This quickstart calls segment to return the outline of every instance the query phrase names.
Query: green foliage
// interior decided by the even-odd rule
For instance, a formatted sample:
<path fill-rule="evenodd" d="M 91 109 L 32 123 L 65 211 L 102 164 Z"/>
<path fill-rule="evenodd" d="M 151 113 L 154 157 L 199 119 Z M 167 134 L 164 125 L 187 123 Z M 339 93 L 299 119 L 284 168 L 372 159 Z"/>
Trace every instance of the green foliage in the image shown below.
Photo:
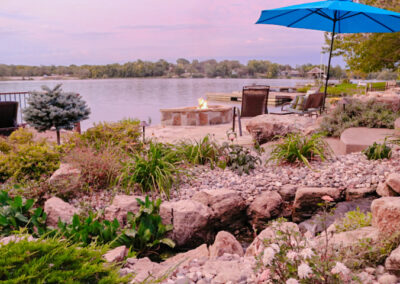
<path fill-rule="evenodd" d="M 305 136 L 299 133 L 292 133 L 284 137 L 280 137 L 282 140 L 276 144 L 272 145 L 271 156 L 269 160 L 275 161 L 278 163 L 302 163 L 309 167 L 310 167 L 309 161 L 313 160 L 318 158 L 324 161 L 328 155 L 330 155 L 331 151 L 328 144 L 323 140 L 323 135 L 320 133 L 313 134 L 310 136 Z"/>
<path fill-rule="evenodd" d="M 124 168 L 121 175 L 119 176 L 118 180 L 121 185 L 125 187 L 129 187 L 138 184 L 143 192 L 153 191 L 157 191 L 169 197 L 171 188 L 178 179 L 183 170 L 179 166 L 179 158 L 175 150 L 168 145 L 150 142 L 149 148 L 144 151 L 140 154 L 134 154 L 134 156 L 124 164 Z"/>
<path fill-rule="evenodd" d="M 182 155 L 185 160 L 194 165 L 201 164 L 199 165 L 204 165 L 208 163 L 210 164 L 211 168 L 214 168 L 215 164 L 218 159 L 219 153 L 219 147 L 216 142 L 212 141 L 209 135 L 206 135 L 203 139 L 194 141 L 194 143 L 190 142 L 182 142 L 178 145 L 177 149 L 178 155 Z"/>
<path fill-rule="evenodd" d="M 371 100 L 365 103 L 358 100 L 351 100 L 343 109 L 343 105 L 338 105 L 330 114 L 324 117 L 320 127 L 321 131 L 327 134 L 328 136 L 339 137 L 344 130 L 348 128 L 355 127 L 382 128 L 394 128 L 394 122 L 400 113 L 392 111 L 387 104 L 376 102 L 375 100 Z"/>
<path fill-rule="evenodd" d="M 76 213 L 73 217 L 71 224 L 64 223 L 60 221 L 58 222 L 58 226 L 60 234 L 75 243 L 79 243 L 84 245 L 88 245 L 92 243 L 96 243 L 97 245 L 106 244 L 111 242 L 117 238 L 120 225 L 117 219 L 114 219 L 112 222 L 107 220 L 100 221 L 96 219 L 93 213 L 89 211 L 89 216 L 83 220 Z"/>
<path fill-rule="evenodd" d="M 224 143 L 222 147 L 222 153 L 219 159 L 219 166 L 222 168 L 228 167 L 233 171 L 240 175 L 244 173 L 249 174 L 251 170 L 255 169 L 256 165 L 261 163 L 261 160 L 257 157 L 252 155 L 249 149 L 239 145 Z"/>
<path fill-rule="evenodd" d="M 342 232 L 355 230 L 362 227 L 371 226 L 372 219 L 372 215 L 371 212 L 364 213 L 360 211 L 361 210 L 357 207 L 358 208 L 354 211 L 350 211 L 346 213 L 343 219 L 339 220 L 335 226 L 336 232 Z"/>
<path fill-rule="evenodd" d="M 24 128 L 20 128 L 16 130 L 8 137 L 8 142 L 13 145 L 17 144 L 18 145 L 24 144 L 28 144 L 33 142 L 33 133 L 30 131 Z"/>
<path fill-rule="evenodd" d="M 98 150 L 109 148 L 119 148 L 130 153 L 133 153 L 142 148 L 142 144 L 140 141 L 141 132 L 140 127 L 140 120 L 125 119 L 120 121 L 111 123 L 105 122 L 96 124 L 91 128 L 81 135 L 81 139 L 89 145 L 93 147 Z"/>
<path fill-rule="evenodd" d="M 119 267 L 112 265 L 105 265 L 102 255 L 107 251 L 108 247 L 94 247 L 94 246 L 83 248 L 66 240 L 58 238 L 52 238 L 50 239 L 41 239 L 34 241 L 21 240 L 18 242 L 0 246 L 0 281 L 6 283 L 110 283 L 128 283 L 129 279 L 127 277 L 121 278 L 118 273 Z"/>
<path fill-rule="evenodd" d="M 386 145 L 386 139 L 383 144 L 379 144 L 375 142 L 373 144 L 363 151 L 363 152 L 366 156 L 368 160 L 373 160 L 388 159 L 391 157 L 392 153 L 392 151 L 390 147 Z"/>
<path fill-rule="evenodd" d="M 21 196 L 17 196 L 13 198 L 10 197 L 6 191 L 0 191 L 0 235 L 9 236 L 13 231 L 17 231 L 22 228 L 26 228 L 28 233 L 36 235 L 41 235 L 46 232 L 46 227 L 45 223 L 47 216 L 43 209 L 39 208 L 33 209 L 34 199 L 23 200 Z"/>
<path fill-rule="evenodd" d="M 342 96 L 350 96 L 356 94 L 361 93 L 365 91 L 365 87 L 359 87 L 355 84 L 347 83 L 343 83 L 333 86 L 328 86 L 328 91 L 327 89 L 328 96 L 335 96 L 333 97 Z M 324 88 L 321 89 L 324 90 Z"/>
<path fill-rule="evenodd" d="M 137 199 L 140 206 L 139 212 L 134 215 L 130 211 L 127 216 L 127 221 L 128 227 L 120 236 L 116 238 L 112 244 L 112 246 L 116 246 L 125 245 L 131 248 L 138 253 L 138 256 L 145 256 L 151 254 L 161 246 L 162 244 L 172 248 L 176 245 L 172 240 L 164 237 L 165 234 L 172 229 L 172 225 L 164 225 L 159 214 L 161 202 L 161 199 L 150 201 L 147 195 L 144 201 Z"/>
<path fill-rule="evenodd" d="M 308 89 L 309 91 L 311 87 L 310 85 L 306 85 L 306 86 L 299 88 L 297 88 L 296 92 L 303 93 L 307 93 Z"/>

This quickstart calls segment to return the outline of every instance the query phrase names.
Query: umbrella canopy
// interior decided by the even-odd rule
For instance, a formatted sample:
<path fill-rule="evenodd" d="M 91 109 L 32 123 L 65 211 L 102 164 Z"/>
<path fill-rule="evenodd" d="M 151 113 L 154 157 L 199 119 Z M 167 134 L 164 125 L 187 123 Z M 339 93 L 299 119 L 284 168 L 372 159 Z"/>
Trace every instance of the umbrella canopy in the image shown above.
<path fill-rule="evenodd" d="M 326 1 L 315 2 L 262 11 L 261 15 L 256 24 L 268 24 L 299 28 L 332 32 L 332 37 L 325 88 L 325 98 L 327 90 L 334 37 L 335 33 L 390 33 L 400 31 L 400 13 L 395 12 L 353 2 L 352 0 L 330 0 Z"/>

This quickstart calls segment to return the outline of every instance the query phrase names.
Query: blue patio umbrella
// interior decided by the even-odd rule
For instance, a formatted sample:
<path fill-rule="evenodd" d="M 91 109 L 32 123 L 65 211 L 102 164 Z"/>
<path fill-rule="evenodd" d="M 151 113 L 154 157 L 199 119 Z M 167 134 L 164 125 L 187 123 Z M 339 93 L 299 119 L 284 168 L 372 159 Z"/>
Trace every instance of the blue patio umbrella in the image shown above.
<path fill-rule="evenodd" d="M 325 94 L 324 101 L 327 94 L 327 90 L 334 39 L 335 33 L 391 33 L 400 31 L 400 13 L 374 7 L 353 2 L 352 0 L 329 0 L 325 1 L 315 2 L 262 11 L 261 15 L 256 24 L 270 24 L 297 28 L 326 31 L 332 33 L 332 37 L 325 86 Z"/>

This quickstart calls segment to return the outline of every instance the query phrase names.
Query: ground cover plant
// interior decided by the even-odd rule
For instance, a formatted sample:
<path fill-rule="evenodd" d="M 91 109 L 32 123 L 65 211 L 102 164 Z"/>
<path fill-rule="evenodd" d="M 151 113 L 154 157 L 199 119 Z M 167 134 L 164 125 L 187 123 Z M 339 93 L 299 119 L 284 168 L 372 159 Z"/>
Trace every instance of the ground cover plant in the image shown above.
<path fill-rule="evenodd" d="M 373 144 L 363 151 L 368 160 L 373 160 L 388 159 L 391 157 L 392 153 L 392 151 L 390 147 L 386 144 L 386 140 L 381 144 L 379 144 L 375 142 Z"/>
<path fill-rule="evenodd" d="M 278 163 L 289 163 L 304 164 L 310 168 L 310 161 L 312 160 L 319 159 L 323 161 L 330 155 L 331 151 L 328 144 L 323 140 L 323 135 L 320 133 L 313 134 L 310 136 L 306 136 L 299 133 L 291 133 L 284 137 L 278 137 L 282 140 L 276 144 L 272 145 L 272 149 L 269 161 L 274 161 Z"/>
<path fill-rule="evenodd" d="M 372 216 L 371 212 L 366 212 L 368 213 L 361 212 L 358 206 L 356 210 L 347 212 L 343 218 L 336 223 L 335 227 L 335 231 L 338 232 L 342 232 L 355 230 L 363 227 L 370 226 L 372 221 Z"/>
<path fill-rule="evenodd" d="M 400 114 L 400 112 L 395 112 L 388 107 L 388 105 L 371 100 L 367 102 L 362 102 L 358 100 L 351 100 L 343 109 L 343 105 L 338 105 L 331 113 L 323 118 L 320 128 L 322 132 L 326 133 L 328 136 L 339 137 L 344 130 L 351 127 L 385 128 L 394 129 L 394 122 Z"/>
<path fill-rule="evenodd" d="M 9 244 L 0 246 L 0 280 L 9 283 L 129 283 L 128 277 L 122 278 L 118 274 L 119 267 L 111 264 L 106 265 L 102 255 L 107 252 L 108 246 L 96 246 L 82 247 L 67 240 L 58 237 L 43 239 L 39 239 L 36 241 L 29 241 L 21 237 L 21 240 L 17 242 L 10 242 Z"/>
<path fill-rule="evenodd" d="M 261 163 L 260 158 L 255 156 L 251 154 L 250 150 L 240 145 L 224 143 L 221 147 L 221 155 L 219 159 L 219 167 L 223 168 L 227 167 L 231 170 L 235 172 L 239 175 L 241 175 L 244 173 L 249 174 L 251 170 L 255 169 L 256 165 Z"/>

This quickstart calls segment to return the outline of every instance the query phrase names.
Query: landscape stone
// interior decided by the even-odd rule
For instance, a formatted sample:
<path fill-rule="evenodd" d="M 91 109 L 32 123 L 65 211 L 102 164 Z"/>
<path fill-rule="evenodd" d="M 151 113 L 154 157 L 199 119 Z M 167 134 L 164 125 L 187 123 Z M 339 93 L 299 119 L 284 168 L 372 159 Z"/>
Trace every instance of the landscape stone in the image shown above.
<path fill-rule="evenodd" d="M 127 256 L 128 252 L 128 251 L 127 247 L 123 245 L 115 248 L 109 251 L 105 254 L 104 253 L 103 257 L 107 262 L 119 262 L 123 260 Z"/>
<path fill-rule="evenodd" d="M 388 274 L 384 274 L 378 277 L 378 283 L 381 284 L 394 284 L 398 283 L 397 278 L 395 275 Z"/>
<path fill-rule="evenodd" d="M 63 189 L 68 188 L 72 190 L 75 189 L 79 188 L 80 185 L 81 171 L 82 170 L 78 169 L 72 165 L 67 163 L 61 163 L 59 169 L 56 170 L 52 175 L 49 180 L 49 183 L 53 186 L 57 188 Z"/>
<path fill-rule="evenodd" d="M 394 191 L 388 186 L 386 182 L 382 182 L 378 184 L 376 192 L 379 196 L 383 197 L 398 196 L 398 193 Z"/>
<path fill-rule="evenodd" d="M 335 248 L 340 247 L 350 247 L 360 242 L 358 241 L 365 239 L 369 239 L 376 242 L 379 238 L 379 231 L 375 228 L 371 226 L 366 226 L 368 227 L 363 227 L 355 230 L 342 232 L 334 234 L 330 237 L 329 241 L 331 245 Z M 317 236 L 316 241 L 318 247 L 323 247 L 325 244 L 325 233 L 323 233 L 318 237 Z"/>
<path fill-rule="evenodd" d="M 216 236 L 214 243 L 209 249 L 210 254 L 210 258 L 216 258 L 222 256 L 224 253 L 235 254 L 242 256 L 244 255 L 243 247 L 241 245 L 232 234 L 229 233 L 224 231 L 220 231 Z"/>
<path fill-rule="evenodd" d="M 279 190 L 278 188 L 278 192 L 281 196 L 284 201 L 291 201 L 294 199 L 298 186 L 289 184 L 285 184 L 287 185 L 283 185 Z"/>
<path fill-rule="evenodd" d="M 356 188 L 348 188 L 346 191 L 346 200 L 349 201 L 355 200 L 363 198 L 368 197 L 374 194 L 376 191 L 374 188 L 370 187 L 364 187 L 360 188 L 354 187 Z"/>
<path fill-rule="evenodd" d="M 377 228 L 378 228 L 380 233 L 384 235 L 391 234 L 400 230 L 400 197 L 381 197 L 383 198 L 375 199 L 372 203 L 371 207 L 372 217 L 372 225 Z"/>
<path fill-rule="evenodd" d="M 78 214 L 79 210 L 74 207 L 68 203 L 64 202 L 64 201 L 57 197 L 52 197 L 44 202 L 44 211 L 46 212 L 47 216 L 46 224 L 51 227 L 57 227 L 57 226 L 59 219 L 63 222 L 68 223 L 70 223 L 74 214 Z"/>
<path fill-rule="evenodd" d="M 387 178 L 386 183 L 390 188 L 392 190 L 398 194 L 400 194 L 400 174 L 396 173 L 391 173 Z"/>
<path fill-rule="evenodd" d="M 137 198 L 143 200 L 143 197 L 139 196 L 121 195 L 116 195 L 111 205 L 105 208 L 105 210 L 104 214 L 105 218 L 106 219 L 110 221 L 114 220 L 115 217 L 121 225 L 126 223 L 126 216 L 128 212 L 132 212 L 134 214 L 138 212 L 140 207 L 139 203 L 137 202 Z"/>
<path fill-rule="evenodd" d="M 0 238 L 0 246 L 2 245 L 6 245 L 12 242 L 16 243 L 22 240 L 32 241 L 37 240 L 30 235 L 11 235 L 6 237 Z"/>
<path fill-rule="evenodd" d="M 398 247 L 390 253 L 389 257 L 386 259 L 385 263 L 385 267 L 387 271 L 399 273 L 400 271 L 400 247 Z"/>
<path fill-rule="evenodd" d="M 277 217 L 281 212 L 282 203 L 283 201 L 281 195 L 274 191 L 267 191 L 256 197 L 254 201 L 252 202 L 247 210 L 247 214 L 249 218 L 251 224 L 257 228 L 261 228 L 265 227 L 266 223 L 273 218 Z"/>
<path fill-rule="evenodd" d="M 161 264 L 153 262 L 147 257 L 143 257 L 145 258 L 129 258 L 128 257 L 126 266 L 134 273 L 134 278 L 132 282 L 130 283 L 141 283 L 146 280 L 147 281 L 149 281 L 157 279 L 164 269 L 164 268 Z"/>

